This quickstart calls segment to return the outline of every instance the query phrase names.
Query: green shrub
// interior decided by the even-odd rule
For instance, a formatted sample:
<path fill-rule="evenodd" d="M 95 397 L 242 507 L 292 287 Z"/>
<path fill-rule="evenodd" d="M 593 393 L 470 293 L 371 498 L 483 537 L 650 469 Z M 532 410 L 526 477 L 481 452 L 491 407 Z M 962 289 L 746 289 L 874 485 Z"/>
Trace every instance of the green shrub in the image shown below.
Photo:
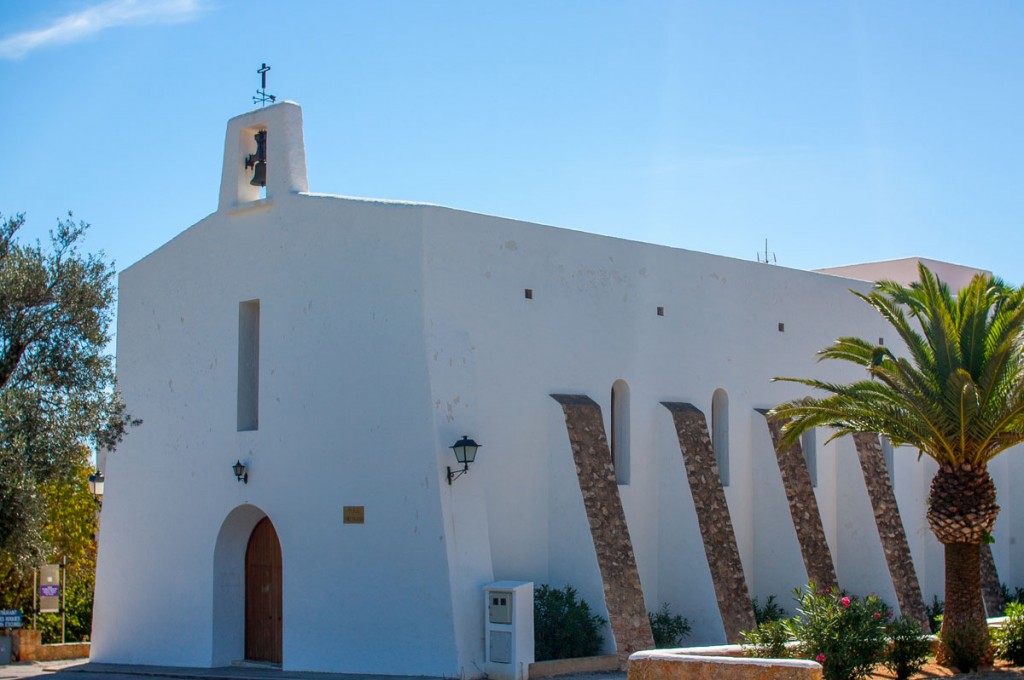
<path fill-rule="evenodd" d="M 1024 603 L 1024 588 L 1020 587 L 1015 588 L 1012 592 L 1006 583 L 1001 583 L 1001 589 L 1004 601 L 1008 605 L 1013 602 L 1020 603 Z"/>
<path fill-rule="evenodd" d="M 679 647 L 682 641 L 691 631 L 691 626 L 688 620 L 680 615 L 671 615 L 668 603 L 664 603 L 657 613 L 649 612 L 648 614 L 654 641 L 655 647 L 659 649 Z"/>
<path fill-rule="evenodd" d="M 1016 666 L 1024 666 L 1024 604 L 1017 602 L 1010 602 L 1006 608 L 1006 615 L 1007 619 L 1003 627 L 992 630 L 992 636 L 996 657 L 1009 661 Z"/>
<path fill-rule="evenodd" d="M 928 617 L 931 631 L 932 634 L 938 634 L 941 628 L 942 620 L 944 609 L 944 602 L 938 599 L 937 595 L 933 595 L 933 601 L 931 605 L 926 606 L 926 613 Z"/>
<path fill-rule="evenodd" d="M 920 624 L 901 615 L 889 625 L 886 631 L 890 641 L 883 662 L 888 669 L 895 674 L 897 680 L 906 680 L 924 665 L 931 652 L 931 641 L 923 635 Z"/>
<path fill-rule="evenodd" d="M 786 613 L 776 601 L 776 595 L 769 595 L 766 600 L 763 606 L 759 605 L 758 598 L 754 597 L 751 602 L 756 622 L 759 625 L 766 622 L 775 621 L 785 618 Z"/>
<path fill-rule="evenodd" d="M 799 615 L 785 622 L 790 635 L 801 643 L 801 654 L 822 664 L 824 679 L 829 680 L 854 680 L 868 675 L 876 664 L 882 661 L 886 646 L 885 628 L 890 614 L 888 607 L 874 595 L 863 599 L 846 597 L 835 588 L 830 591 L 816 592 L 812 584 L 795 592 Z"/>
<path fill-rule="evenodd" d="M 977 625 L 971 624 L 957 631 L 951 635 L 939 635 L 946 650 L 947 657 L 944 663 L 950 664 L 962 672 L 967 673 L 973 672 L 979 668 L 985 649 L 985 631 Z"/>
<path fill-rule="evenodd" d="M 593 613 L 586 601 L 578 598 L 576 590 L 570 585 L 557 589 L 544 584 L 534 590 L 535 657 L 537 661 L 593 656 L 601 651 L 603 640 L 600 630 L 607 622 L 604 618 Z"/>
<path fill-rule="evenodd" d="M 762 621 L 755 630 L 747 631 L 742 631 L 744 654 L 749 657 L 766 658 L 786 658 L 790 655 L 786 644 L 792 640 L 790 633 L 785 621 L 781 619 Z"/>

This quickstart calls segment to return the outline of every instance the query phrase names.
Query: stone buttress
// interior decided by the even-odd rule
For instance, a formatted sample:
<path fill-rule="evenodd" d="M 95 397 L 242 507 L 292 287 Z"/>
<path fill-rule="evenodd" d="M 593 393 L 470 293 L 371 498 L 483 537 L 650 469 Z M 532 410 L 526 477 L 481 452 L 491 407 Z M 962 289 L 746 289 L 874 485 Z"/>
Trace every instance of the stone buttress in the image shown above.
<path fill-rule="evenodd" d="M 830 589 L 838 586 L 834 563 L 827 542 L 811 478 L 805 460 L 801 445 L 797 443 L 783 451 L 778 448 L 784 421 L 769 416 L 766 410 L 756 409 L 765 416 L 776 454 L 776 457 L 807 574 L 808 580 L 820 589 Z"/>
<path fill-rule="evenodd" d="M 877 433 L 855 433 L 853 437 L 883 550 L 897 598 L 901 614 L 907 618 L 919 622 L 924 630 L 929 630 L 929 623 L 912 557 L 892 485 Z"/>
<path fill-rule="evenodd" d="M 677 402 L 662 402 L 672 415 L 697 516 L 698 522 L 727 640 L 731 643 L 741 642 L 741 631 L 755 629 L 756 623 L 740 557 L 734 530 L 704 414 L 692 404 Z"/>
<path fill-rule="evenodd" d="M 596 402 L 584 395 L 556 395 L 551 395 L 563 408 L 569 439 L 602 579 L 609 621 L 615 640 L 620 666 L 625 669 L 630 654 L 636 651 L 653 648 L 654 644 L 631 540 L 619 494 L 600 407 Z"/>

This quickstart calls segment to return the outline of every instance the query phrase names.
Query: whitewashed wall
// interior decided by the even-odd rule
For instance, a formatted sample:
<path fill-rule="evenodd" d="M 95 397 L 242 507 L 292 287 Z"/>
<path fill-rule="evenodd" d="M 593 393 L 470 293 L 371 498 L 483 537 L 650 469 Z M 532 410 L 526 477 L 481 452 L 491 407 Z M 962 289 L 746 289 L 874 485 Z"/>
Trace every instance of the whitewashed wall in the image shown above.
<path fill-rule="evenodd" d="M 787 606 L 791 589 L 806 581 L 763 417 L 753 411 L 801 393 L 792 386 L 769 382 L 774 375 L 859 377 L 857 371 L 815 363 L 815 352 L 840 334 L 884 335 L 885 327 L 846 289 L 866 285 L 831 277 L 431 207 L 425 223 L 425 268 L 429 282 L 428 315 L 433 323 L 463 324 L 471 350 L 446 360 L 457 365 L 473 363 L 479 404 L 462 404 L 475 412 L 478 428 L 472 434 L 485 444 L 473 483 L 485 484 L 496 578 L 521 578 L 574 585 L 600 608 L 600 579 L 592 551 L 560 409 L 547 395 L 556 392 L 586 393 L 600 403 L 608 416 L 611 384 L 626 379 L 631 389 L 631 483 L 620 488 L 650 609 L 665 601 L 695 622 L 694 642 L 719 642 L 723 634 L 671 419 L 660 400 L 691 401 L 709 416 L 711 396 L 717 387 L 728 390 L 730 404 L 731 480 L 727 493 L 751 590 L 763 599 L 773 593 Z M 852 442 L 839 442 L 819 449 L 819 499 L 841 582 L 855 591 L 874 592 L 896 602 Z M 447 368 L 435 361 L 433 376 Z M 665 306 L 665 317 L 656 316 L 656 307 Z"/>
<path fill-rule="evenodd" d="M 815 363 L 815 353 L 839 335 L 886 336 L 884 325 L 847 290 L 870 286 L 846 279 L 430 206 L 296 193 L 305 187 L 304 156 L 273 141 L 301 145 L 301 114 L 291 103 L 238 118 L 229 129 L 221 209 L 121 274 L 117 357 L 120 383 L 131 412 L 145 421 L 109 459 L 98 572 L 93 660 L 209 667 L 241 658 L 239 548 L 264 513 L 278 529 L 284 561 L 284 667 L 288 669 L 471 677 L 483 663 L 482 585 L 500 578 L 575 586 L 599 614 L 606 615 L 601 582 L 562 413 L 551 393 L 585 393 L 601 405 L 609 426 L 610 390 L 616 379 L 629 383 L 631 419 L 630 484 L 619 486 L 649 610 L 666 603 L 693 623 L 692 644 L 721 642 L 724 636 L 674 428 L 662 401 L 691 401 L 710 418 L 712 393 L 724 388 L 729 398 L 731 480 L 726 492 L 750 591 L 790 607 L 790 591 L 807 580 L 761 409 L 804 394 L 798 386 L 770 382 L 775 375 L 858 379 L 857 369 Z M 895 600 L 851 441 L 822 446 L 827 432 L 819 432 L 817 496 L 841 586 Z M 922 515 L 932 468 L 908 451 L 896 451 L 896 489 L 926 601 L 942 590 L 941 551 Z M 238 304 L 260 299 L 260 420 L 258 432 L 236 432 Z M 1020 535 L 1024 522 L 1011 490 L 1024 482 L 1024 468 L 1016 451 L 995 466 L 1003 511 L 994 552 L 1004 581 L 1022 586 Z M 245 142 L 239 131 L 267 123 L 279 165 L 272 165 L 265 199 L 245 187 L 231 158 Z M 450 487 L 444 478 L 452 443 L 464 434 L 483 444 L 476 464 Z M 366 525 L 342 525 L 345 505 L 365 505 Z M 250 465 L 250 484 L 238 484 L 229 468 L 238 458 Z"/>
<path fill-rule="evenodd" d="M 133 413 L 145 421 L 108 462 L 108 492 L 103 516 L 94 655 L 96 660 L 204 666 L 242 658 L 241 647 L 219 649 L 214 642 L 236 623 L 216 618 L 212 606 L 214 544 L 226 516 L 239 505 L 252 504 L 271 517 L 280 538 L 284 563 L 284 666 L 293 669 L 343 668 L 351 672 L 458 674 L 453 610 L 427 370 L 424 359 L 419 230 L 407 207 L 350 203 L 342 213 L 331 200 L 283 196 L 264 211 L 234 216 L 217 213 L 121 275 L 119 369 L 125 398 Z M 259 431 L 236 432 L 238 302 L 261 300 Z M 342 525 L 342 506 L 365 505 L 366 525 Z M 238 457 L 250 465 L 248 485 L 237 482 L 229 469 Z M 402 640 L 403 654 L 393 654 L 395 640 Z"/>

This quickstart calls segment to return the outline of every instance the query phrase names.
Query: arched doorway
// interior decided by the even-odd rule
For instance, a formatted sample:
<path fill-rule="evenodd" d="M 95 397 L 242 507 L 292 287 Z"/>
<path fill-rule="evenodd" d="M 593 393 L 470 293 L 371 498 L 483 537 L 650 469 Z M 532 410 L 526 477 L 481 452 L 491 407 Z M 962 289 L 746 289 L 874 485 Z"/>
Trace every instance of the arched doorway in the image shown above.
<path fill-rule="evenodd" d="M 265 517 L 256 524 L 249 538 L 245 559 L 245 659 L 281 664 L 282 659 L 282 561 L 280 544 L 275 530 L 269 518 Z"/>

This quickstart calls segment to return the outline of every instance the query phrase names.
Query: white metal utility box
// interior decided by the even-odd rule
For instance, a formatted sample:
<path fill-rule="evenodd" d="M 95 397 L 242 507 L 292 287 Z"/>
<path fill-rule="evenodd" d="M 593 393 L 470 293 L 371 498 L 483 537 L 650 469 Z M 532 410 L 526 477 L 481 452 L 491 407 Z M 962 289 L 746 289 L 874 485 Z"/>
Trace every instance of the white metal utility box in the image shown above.
<path fill-rule="evenodd" d="M 496 680 L 529 680 L 529 665 L 534 662 L 533 582 L 499 581 L 485 586 L 485 628 L 486 674 Z"/>

